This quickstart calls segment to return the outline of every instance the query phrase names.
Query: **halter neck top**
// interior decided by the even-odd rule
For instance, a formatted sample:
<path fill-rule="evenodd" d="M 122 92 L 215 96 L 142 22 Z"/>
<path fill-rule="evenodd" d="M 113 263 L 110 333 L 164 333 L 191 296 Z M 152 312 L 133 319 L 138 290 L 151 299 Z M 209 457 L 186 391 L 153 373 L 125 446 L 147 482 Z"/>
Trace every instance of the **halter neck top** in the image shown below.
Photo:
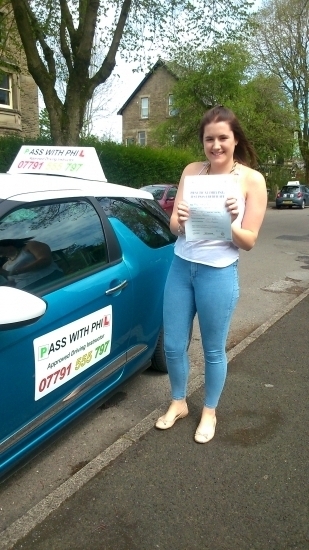
<path fill-rule="evenodd" d="M 185 235 L 180 235 L 175 244 L 175 254 L 185 260 L 203 264 L 218 268 L 222 267 L 226 267 L 239 259 L 239 249 L 232 241 L 207 240 L 187 241 Z M 240 180 L 241 165 L 237 164 L 233 172 L 234 177 L 235 193 L 238 202 L 239 214 L 232 224 L 240 227 L 242 222 L 245 210 L 245 198 L 241 189 Z M 200 175 L 209 163 L 205 163 L 198 175 Z M 207 178 L 204 183 L 207 185 Z"/>

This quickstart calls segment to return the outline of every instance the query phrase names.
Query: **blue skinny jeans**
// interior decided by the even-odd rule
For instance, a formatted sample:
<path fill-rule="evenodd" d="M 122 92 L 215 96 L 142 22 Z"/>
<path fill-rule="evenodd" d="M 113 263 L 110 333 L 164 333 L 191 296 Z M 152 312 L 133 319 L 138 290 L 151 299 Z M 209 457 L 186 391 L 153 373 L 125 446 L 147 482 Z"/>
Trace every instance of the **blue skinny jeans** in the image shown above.
<path fill-rule="evenodd" d="M 217 268 L 185 260 L 175 255 L 168 275 L 165 288 L 163 313 L 164 321 L 164 346 L 173 399 L 178 400 L 184 399 L 186 395 L 189 372 L 189 361 L 187 348 L 191 328 L 196 312 L 198 316 L 205 361 L 205 393 L 204 406 L 216 409 L 224 386 L 227 371 L 226 344 L 231 318 L 239 297 L 238 270 L 238 261 L 225 268 Z"/>

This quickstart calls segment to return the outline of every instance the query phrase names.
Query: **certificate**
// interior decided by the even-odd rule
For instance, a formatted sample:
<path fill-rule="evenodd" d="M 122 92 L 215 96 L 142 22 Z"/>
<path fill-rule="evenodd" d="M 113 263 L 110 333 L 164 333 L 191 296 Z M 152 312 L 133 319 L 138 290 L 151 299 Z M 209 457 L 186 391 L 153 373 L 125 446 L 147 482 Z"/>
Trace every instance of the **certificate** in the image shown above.
<path fill-rule="evenodd" d="M 205 240 L 213 240 L 232 241 L 231 216 L 226 210 L 225 203 L 227 198 L 236 196 L 236 187 L 235 176 L 232 174 L 224 175 L 207 175 L 185 176 L 184 185 L 183 199 L 188 203 L 190 211 L 190 217 L 185 223 L 186 241 Z"/>

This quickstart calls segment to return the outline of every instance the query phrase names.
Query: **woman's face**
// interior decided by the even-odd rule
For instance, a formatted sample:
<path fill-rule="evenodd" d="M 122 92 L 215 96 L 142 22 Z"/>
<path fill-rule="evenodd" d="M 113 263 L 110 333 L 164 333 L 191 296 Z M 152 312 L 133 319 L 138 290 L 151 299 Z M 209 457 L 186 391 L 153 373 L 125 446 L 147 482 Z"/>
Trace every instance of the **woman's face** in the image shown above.
<path fill-rule="evenodd" d="M 204 131 L 204 152 L 213 167 L 223 168 L 233 162 L 234 149 L 237 144 L 237 140 L 235 139 L 234 134 L 227 122 L 213 122 L 205 126 Z"/>

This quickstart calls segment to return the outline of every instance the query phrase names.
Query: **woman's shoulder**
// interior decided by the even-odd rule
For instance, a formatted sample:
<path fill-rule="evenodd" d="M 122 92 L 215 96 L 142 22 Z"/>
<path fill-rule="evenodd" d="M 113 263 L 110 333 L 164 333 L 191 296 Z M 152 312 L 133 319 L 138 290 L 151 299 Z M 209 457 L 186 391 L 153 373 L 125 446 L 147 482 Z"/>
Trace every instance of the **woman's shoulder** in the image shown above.
<path fill-rule="evenodd" d="M 240 165 L 240 174 L 245 184 L 248 185 L 266 186 L 265 180 L 263 175 L 258 171 L 250 167 L 244 165 Z"/>
<path fill-rule="evenodd" d="M 186 166 L 183 172 L 183 175 L 197 175 L 209 164 L 206 162 L 201 161 L 197 161 L 191 163 Z"/>

